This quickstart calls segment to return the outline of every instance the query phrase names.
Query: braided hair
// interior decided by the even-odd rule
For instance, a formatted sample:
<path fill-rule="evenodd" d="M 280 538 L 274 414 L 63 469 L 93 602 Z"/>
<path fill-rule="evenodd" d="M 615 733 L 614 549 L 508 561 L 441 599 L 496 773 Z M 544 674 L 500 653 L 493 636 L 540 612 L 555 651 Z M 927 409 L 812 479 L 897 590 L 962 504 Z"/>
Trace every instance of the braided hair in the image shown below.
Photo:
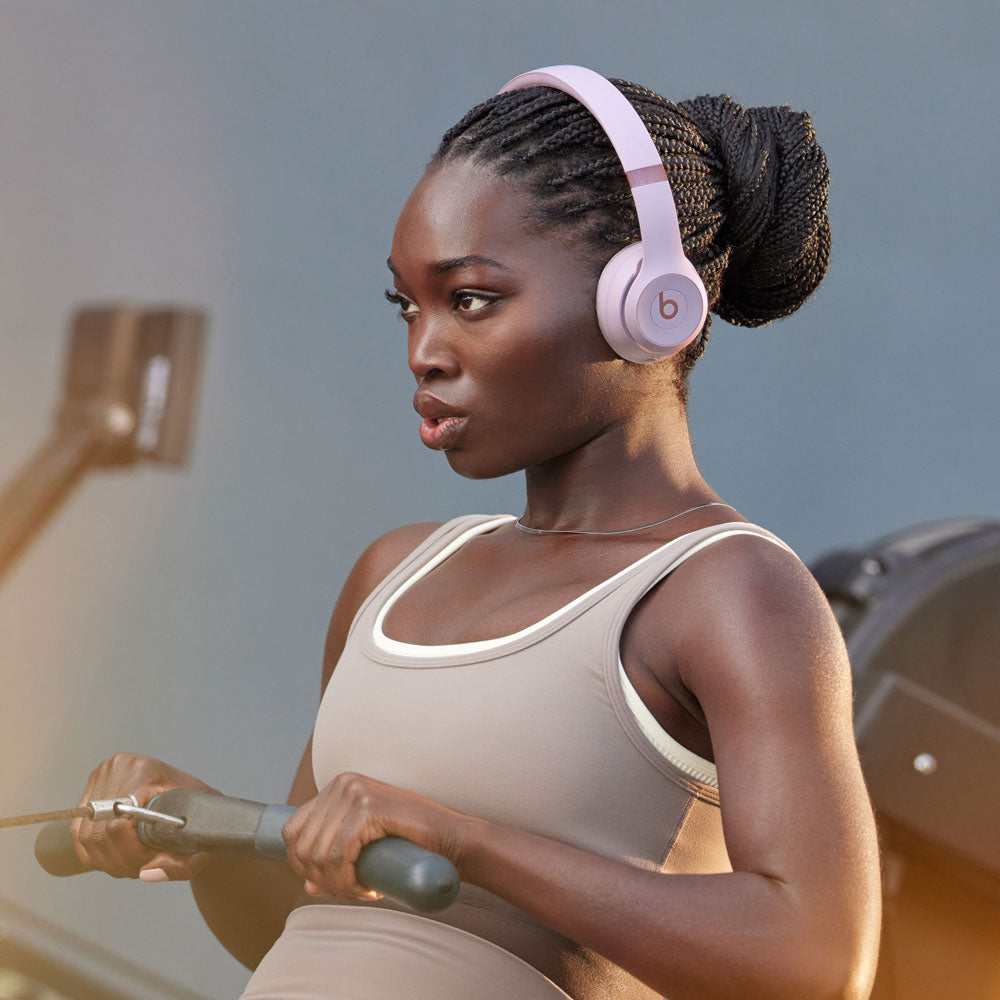
<path fill-rule="evenodd" d="M 744 108 L 725 96 L 704 96 L 676 103 L 638 85 L 617 79 L 611 81 L 637 110 L 661 156 L 671 184 L 685 253 L 704 281 L 710 310 L 734 325 L 757 326 L 795 311 L 817 286 L 825 273 L 830 253 L 830 230 L 827 215 L 828 168 L 808 114 L 785 107 Z M 431 168 L 453 158 L 469 158 L 488 164 L 498 175 L 510 177 L 533 195 L 532 223 L 573 239 L 593 260 L 596 274 L 619 249 L 640 239 L 637 215 L 623 168 L 604 130 L 581 104 L 563 91 L 533 86 L 497 95 L 477 106 L 445 134 L 430 164 Z M 686 404 L 690 371 L 706 347 L 711 315 L 700 336 L 679 355 L 677 389 Z"/>

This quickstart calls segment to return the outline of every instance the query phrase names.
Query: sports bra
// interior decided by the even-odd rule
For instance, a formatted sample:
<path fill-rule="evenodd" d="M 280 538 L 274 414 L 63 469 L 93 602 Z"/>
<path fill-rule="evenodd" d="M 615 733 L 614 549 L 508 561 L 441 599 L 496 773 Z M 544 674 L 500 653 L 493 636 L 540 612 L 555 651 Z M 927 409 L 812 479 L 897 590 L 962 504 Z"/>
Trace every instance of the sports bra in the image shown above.
<path fill-rule="evenodd" d="M 526 637 L 567 612 L 595 591 L 610 585 L 648 559 L 653 560 L 663 548 L 654 551 L 537 622 L 511 635 L 470 642 L 442 645 L 426 645 L 403 642 L 389 638 L 384 631 L 384 621 L 392 607 L 404 593 L 473 537 L 493 530 L 514 520 L 513 515 L 502 515 L 472 526 L 454 539 L 433 557 L 400 582 L 397 588 L 385 602 L 375 619 L 371 639 L 380 650 L 418 657 L 431 657 L 439 654 L 499 650 L 510 640 Z M 718 784 L 715 764 L 693 752 L 673 738 L 659 723 L 637 693 L 626 673 L 619 654 L 618 663 L 618 678 L 628 708 L 650 742 L 664 758 L 692 777 L 714 787 Z M 755 525 L 749 525 L 750 530 L 739 530 L 747 522 L 732 522 L 724 526 L 727 531 L 713 535 L 688 549 L 669 567 L 668 572 L 712 541 L 738 534 L 760 534 L 764 530 Z M 787 545 L 766 531 L 763 537 L 788 549 Z M 666 545 L 673 546 L 685 536 L 681 536 Z"/>

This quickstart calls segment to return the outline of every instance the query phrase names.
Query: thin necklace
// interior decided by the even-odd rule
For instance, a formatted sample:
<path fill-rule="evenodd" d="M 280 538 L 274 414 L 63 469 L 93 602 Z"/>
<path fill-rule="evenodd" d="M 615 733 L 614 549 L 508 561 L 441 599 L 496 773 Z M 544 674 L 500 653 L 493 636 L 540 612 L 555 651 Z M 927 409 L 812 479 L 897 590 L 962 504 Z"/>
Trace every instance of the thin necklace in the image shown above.
<path fill-rule="evenodd" d="M 566 529 L 541 529 L 530 527 L 522 523 L 521 517 L 517 518 L 514 523 L 515 528 L 523 532 L 535 535 L 570 534 L 593 535 L 620 535 L 643 530 L 664 524 L 691 512 L 713 506 L 731 507 L 731 505 L 721 502 L 708 502 L 682 511 L 661 520 L 627 529 L 623 529 L 607 531 L 597 531 Z"/>

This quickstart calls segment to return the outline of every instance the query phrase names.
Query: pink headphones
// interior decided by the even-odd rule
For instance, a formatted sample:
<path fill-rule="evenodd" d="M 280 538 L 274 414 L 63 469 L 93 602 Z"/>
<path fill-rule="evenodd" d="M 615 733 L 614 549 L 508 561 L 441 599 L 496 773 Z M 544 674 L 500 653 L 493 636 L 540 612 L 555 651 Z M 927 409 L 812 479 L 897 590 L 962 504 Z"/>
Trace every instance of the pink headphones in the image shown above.
<path fill-rule="evenodd" d="M 699 335 L 707 314 L 707 295 L 698 273 L 684 254 L 672 193 L 660 156 L 639 115 L 620 91 L 600 74 L 580 66 L 564 65 L 543 68 L 517 76 L 502 88 L 501 93 L 533 86 L 546 86 L 566 92 L 583 104 L 606 132 L 625 170 L 638 216 L 642 241 L 625 247 L 608 262 L 599 279 L 596 305 L 598 322 L 605 339 L 619 356 L 638 363 L 654 362 L 678 353 Z"/>

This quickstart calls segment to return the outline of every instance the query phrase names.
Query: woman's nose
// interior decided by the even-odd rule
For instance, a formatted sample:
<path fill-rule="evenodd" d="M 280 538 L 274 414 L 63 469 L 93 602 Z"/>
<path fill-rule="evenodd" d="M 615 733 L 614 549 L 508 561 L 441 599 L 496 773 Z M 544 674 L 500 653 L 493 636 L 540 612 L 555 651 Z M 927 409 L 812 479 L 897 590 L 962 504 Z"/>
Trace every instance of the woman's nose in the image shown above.
<path fill-rule="evenodd" d="M 451 326 L 447 317 L 434 317 L 425 314 L 410 325 L 408 336 L 408 363 L 411 370 L 419 381 L 433 374 L 456 375 L 459 369 L 459 362 L 447 327 Z"/>

